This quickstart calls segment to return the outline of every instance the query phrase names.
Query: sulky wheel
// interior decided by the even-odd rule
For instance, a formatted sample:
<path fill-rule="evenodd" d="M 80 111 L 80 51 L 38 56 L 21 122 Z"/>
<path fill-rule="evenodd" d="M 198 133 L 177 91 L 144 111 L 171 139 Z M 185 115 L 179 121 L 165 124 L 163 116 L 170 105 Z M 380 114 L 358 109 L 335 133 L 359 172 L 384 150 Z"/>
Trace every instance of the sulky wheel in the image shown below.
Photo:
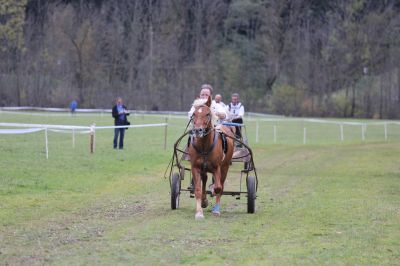
<path fill-rule="evenodd" d="M 171 185 L 171 209 L 177 209 L 179 206 L 179 199 L 181 187 L 181 179 L 179 174 L 178 173 L 174 173 L 172 176 Z"/>
<path fill-rule="evenodd" d="M 255 211 L 255 207 L 256 191 L 256 187 L 255 178 L 252 176 L 248 176 L 246 181 L 247 185 L 247 212 L 250 213 L 254 213 Z"/>

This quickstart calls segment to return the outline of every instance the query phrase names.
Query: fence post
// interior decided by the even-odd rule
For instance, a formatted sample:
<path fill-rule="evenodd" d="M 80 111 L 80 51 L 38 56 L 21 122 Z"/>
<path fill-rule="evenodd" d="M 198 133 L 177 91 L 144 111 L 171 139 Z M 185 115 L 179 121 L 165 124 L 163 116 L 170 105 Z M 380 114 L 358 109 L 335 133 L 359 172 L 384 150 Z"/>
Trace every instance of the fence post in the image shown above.
<path fill-rule="evenodd" d="M 90 153 L 92 153 L 93 155 L 94 151 L 94 125 L 91 125 L 90 128 Z"/>
<path fill-rule="evenodd" d="M 259 141 L 259 122 L 257 119 L 256 124 L 256 143 L 260 142 Z"/>
<path fill-rule="evenodd" d="M 49 156 L 48 155 L 48 130 L 46 126 L 45 129 L 45 144 L 46 154 L 46 158 L 47 160 Z"/>
<path fill-rule="evenodd" d="M 341 141 L 344 141 L 344 135 L 343 124 L 340 124 L 340 131 Z"/>
<path fill-rule="evenodd" d="M 166 126 L 165 124 L 164 137 L 164 150 L 166 150 L 167 144 L 167 137 L 168 121 L 168 117 L 165 117 L 165 122 Z"/>
<path fill-rule="evenodd" d="M 276 144 L 277 138 L 277 134 L 276 125 L 274 125 L 273 128 L 273 133 L 274 141 Z"/>
<path fill-rule="evenodd" d="M 93 124 L 93 151 L 95 151 L 96 145 L 96 132 L 95 128 L 96 124 L 94 122 Z"/>
<path fill-rule="evenodd" d="M 72 147 L 75 148 L 75 130 L 73 127 L 72 132 Z"/>
<path fill-rule="evenodd" d="M 306 127 L 304 127 L 303 132 L 303 144 L 306 144 Z"/>

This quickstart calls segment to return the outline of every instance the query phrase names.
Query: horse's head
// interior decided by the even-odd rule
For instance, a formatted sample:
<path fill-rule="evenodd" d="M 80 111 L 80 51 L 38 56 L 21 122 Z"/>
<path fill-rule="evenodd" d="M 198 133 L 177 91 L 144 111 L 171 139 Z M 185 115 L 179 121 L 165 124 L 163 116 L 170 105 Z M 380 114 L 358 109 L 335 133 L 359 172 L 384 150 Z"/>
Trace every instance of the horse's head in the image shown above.
<path fill-rule="evenodd" d="M 192 120 L 193 126 L 192 130 L 192 134 L 196 136 L 197 137 L 203 137 L 209 134 L 211 130 L 212 126 L 212 114 L 210 106 L 211 106 L 211 97 L 209 96 L 207 100 L 203 99 L 199 99 L 194 102 L 193 105 L 195 109 L 193 113 Z"/>

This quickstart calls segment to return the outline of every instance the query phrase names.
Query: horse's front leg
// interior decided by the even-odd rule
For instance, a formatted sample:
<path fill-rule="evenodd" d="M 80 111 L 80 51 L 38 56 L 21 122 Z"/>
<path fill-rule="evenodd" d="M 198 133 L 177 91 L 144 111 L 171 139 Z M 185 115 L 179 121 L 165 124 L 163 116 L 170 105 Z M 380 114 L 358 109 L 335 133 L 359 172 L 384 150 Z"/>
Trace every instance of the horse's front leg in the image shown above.
<path fill-rule="evenodd" d="M 202 192 L 201 179 L 200 170 L 192 167 L 192 172 L 194 184 L 194 188 L 196 203 L 196 210 L 195 219 L 197 220 L 204 219 L 203 210 L 201 205 L 202 197 Z"/>
<path fill-rule="evenodd" d="M 206 208 L 208 207 L 208 203 L 206 191 L 206 187 L 208 176 L 207 178 L 207 173 L 201 173 L 202 185 L 202 197 L 201 206 L 202 208 Z"/>

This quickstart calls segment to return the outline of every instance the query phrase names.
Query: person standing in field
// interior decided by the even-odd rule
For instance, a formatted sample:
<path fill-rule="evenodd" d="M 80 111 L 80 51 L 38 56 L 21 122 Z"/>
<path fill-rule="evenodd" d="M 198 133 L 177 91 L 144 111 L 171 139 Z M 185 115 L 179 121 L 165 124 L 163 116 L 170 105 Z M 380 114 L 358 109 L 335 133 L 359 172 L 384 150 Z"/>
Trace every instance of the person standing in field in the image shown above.
<path fill-rule="evenodd" d="M 78 105 L 76 100 L 74 100 L 71 102 L 69 108 L 70 106 L 71 115 L 74 115 L 76 111 Z"/>
<path fill-rule="evenodd" d="M 123 103 L 123 101 L 121 97 L 117 97 L 115 106 L 112 109 L 112 116 L 114 119 L 114 125 L 117 126 L 123 126 L 128 124 L 127 117 L 129 114 L 126 107 Z M 114 136 L 113 145 L 114 149 L 117 149 L 117 143 L 119 149 L 123 149 L 124 143 L 125 128 L 115 128 L 114 131 Z M 118 141 L 118 136 L 119 138 L 119 144 Z"/>

